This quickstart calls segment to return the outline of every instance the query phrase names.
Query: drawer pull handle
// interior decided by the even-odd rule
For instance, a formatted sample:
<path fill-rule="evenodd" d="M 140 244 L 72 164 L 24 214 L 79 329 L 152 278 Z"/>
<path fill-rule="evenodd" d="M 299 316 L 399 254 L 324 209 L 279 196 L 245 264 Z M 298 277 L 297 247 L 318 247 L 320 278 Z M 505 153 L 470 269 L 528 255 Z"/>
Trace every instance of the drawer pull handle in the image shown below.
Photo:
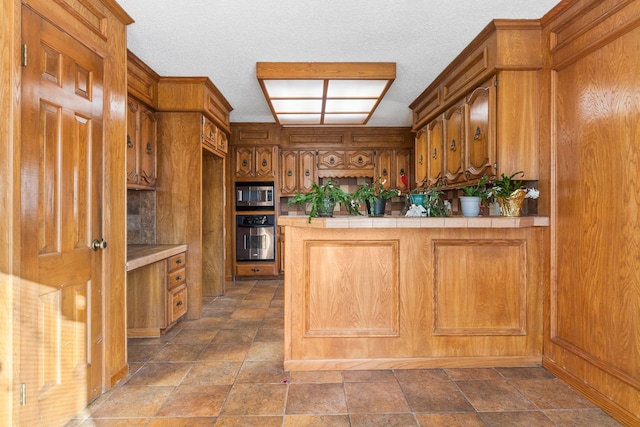
<path fill-rule="evenodd" d="M 255 273 L 260 271 L 260 269 L 258 268 L 252 268 L 252 271 Z"/>
<path fill-rule="evenodd" d="M 309 169 L 305 169 L 305 175 L 306 177 L 310 176 L 310 172 Z"/>
<path fill-rule="evenodd" d="M 177 264 L 182 264 L 183 260 L 182 262 L 182 259 L 178 259 L 174 262 Z"/>
<path fill-rule="evenodd" d="M 481 130 L 480 126 L 478 126 L 474 135 L 473 140 L 476 141 L 480 140 L 481 138 Z"/>
<path fill-rule="evenodd" d="M 287 171 L 287 176 L 292 176 L 292 171 L 293 170 L 289 169 Z"/>
<path fill-rule="evenodd" d="M 182 276 L 181 275 L 177 275 L 179 276 L 176 276 L 176 281 L 178 281 L 182 280 Z"/>
<path fill-rule="evenodd" d="M 176 306 L 180 307 L 179 306 L 183 305 L 183 301 L 181 300 L 177 302 L 176 305 Z"/>

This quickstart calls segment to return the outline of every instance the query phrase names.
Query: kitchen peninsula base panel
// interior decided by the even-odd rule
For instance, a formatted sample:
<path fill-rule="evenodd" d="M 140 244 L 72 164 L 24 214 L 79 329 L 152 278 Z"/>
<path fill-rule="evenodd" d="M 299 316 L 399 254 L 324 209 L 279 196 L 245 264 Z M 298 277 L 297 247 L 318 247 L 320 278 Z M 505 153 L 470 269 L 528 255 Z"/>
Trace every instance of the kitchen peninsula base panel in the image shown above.
<path fill-rule="evenodd" d="M 285 228 L 285 367 L 291 370 L 326 369 L 372 369 L 462 367 L 541 366 L 543 331 L 542 306 L 543 261 L 541 251 L 544 228 L 533 225 L 503 228 L 435 227 L 428 221 L 422 226 L 409 227 L 398 218 L 395 229 L 382 219 L 379 227 L 351 227 L 339 219 L 326 221 L 288 218 L 280 222 Z"/>
<path fill-rule="evenodd" d="M 479 368 L 502 367 L 538 367 L 542 365 L 542 356 L 507 356 L 505 357 L 450 357 L 428 358 L 401 358 L 379 359 L 353 359 L 331 360 L 285 360 L 284 367 L 286 371 L 310 371 L 333 370 L 378 370 L 401 369 L 423 369 L 446 368 Z"/>

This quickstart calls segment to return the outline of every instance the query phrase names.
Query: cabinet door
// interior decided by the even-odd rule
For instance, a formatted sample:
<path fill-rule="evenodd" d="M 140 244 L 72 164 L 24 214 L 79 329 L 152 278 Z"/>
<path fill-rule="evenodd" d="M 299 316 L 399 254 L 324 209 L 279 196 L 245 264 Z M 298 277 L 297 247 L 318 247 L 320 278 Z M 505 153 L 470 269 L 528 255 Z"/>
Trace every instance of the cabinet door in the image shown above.
<path fill-rule="evenodd" d="M 155 186 L 157 174 L 156 170 L 157 146 L 157 120 L 154 112 L 146 107 L 141 106 L 140 116 L 139 137 L 139 150 L 138 157 L 139 161 L 138 182 L 139 184 L 147 187 L 151 187 Z"/>
<path fill-rule="evenodd" d="M 372 151 L 364 150 L 356 150 L 352 151 L 346 151 L 347 168 L 352 169 L 373 169 L 374 165 L 374 157 Z"/>
<path fill-rule="evenodd" d="M 281 195 L 293 195 L 298 189 L 298 184 L 297 179 L 298 175 L 298 171 L 297 167 L 298 163 L 298 152 L 293 150 L 281 150 L 280 157 L 281 162 L 280 167 L 280 191 Z"/>
<path fill-rule="evenodd" d="M 203 116 L 203 144 L 213 150 L 217 150 L 217 136 L 218 130 L 216 126 L 208 119 Z"/>
<path fill-rule="evenodd" d="M 126 142 L 127 146 L 126 155 L 126 168 L 127 184 L 138 184 L 138 158 L 138 130 L 139 122 L 140 104 L 132 98 L 128 98 L 127 107 L 127 138 Z"/>
<path fill-rule="evenodd" d="M 395 187 L 403 193 L 403 194 L 409 191 L 409 186 L 403 184 L 401 177 L 404 173 L 407 179 L 407 183 L 410 183 L 411 176 L 410 172 L 411 152 L 408 148 L 403 150 L 394 150 L 393 161 L 391 171 L 393 177 L 392 181 L 395 181 Z"/>
<path fill-rule="evenodd" d="M 226 154 L 228 151 L 228 137 L 226 133 L 219 129 L 218 128 L 217 137 L 217 149 L 222 153 Z"/>
<path fill-rule="evenodd" d="M 443 175 L 443 141 L 444 136 L 443 127 L 443 116 L 439 116 L 427 125 L 428 145 L 428 168 L 427 183 L 430 185 L 436 185 L 441 182 Z"/>
<path fill-rule="evenodd" d="M 344 152 L 340 151 L 319 151 L 318 156 L 318 168 L 328 170 L 339 168 L 344 168 Z"/>
<path fill-rule="evenodd" d="M 316 155 L 315 151 L 300 151 L 298 155 L 299 157 L 299 168 L 298 191 L 303 193 L 311 191 L 313 182 L 316 182 Z"/>
<path fill-rule="evenodd" d="M 464 141 L 464 103 L 455 105 L 445 112 L 444 117 L 445 139 L 444 152 L 443 150 L 445 167 L 444 174 L 444 179 L 447 184 L 455 184 L 465 181 L 464 170 L 465 172 Z"/>
<path fill-rule="evenodd" d="M 254 169 L 253 165 L 254 155 L 254 147 L 236 147 L 235 152 L 235 175 L 238 177 L 252 177 Z"/>
<path fill-rule="evenodd" d="M 255 177 L 275 177 L 274 161 L 273 156 L 275 155 L 276 149 L 273 147 L 255 147 Z"/>
<path fill-rule="evenodd" d="M 495 138 L 492 134 L 492 113 L 495 108 L 493 99 L 495 99 L 493 92 L 495 90 L 491 81 L 487 84 L 477 88 L 467 97 L 466 106 L 467 113 L 466 124 L 466 168 L 469 179 L 479 178 L 486 174 L 490 175 L 494 161 L 492 146 L 493 148 Z"/>
<path fill-rule="evenodd" d="M 417 132 L 415 140 L 415 183 L 420 186 L 427 182 L 428 172 L 428 156 L 427 152 L 428 148 L 428 132 L 426 127 Z"/>
<path fill-rule="evenodd" d="M 396 180 L 392 173 L 392 162 L 393 150 L 378 150 L 376 158 L 376 168 L 374 174 L 374 179 L 380 178 L 384 181 L 386 181 L 384 185 L 385 188 L 396 188 Z"/>

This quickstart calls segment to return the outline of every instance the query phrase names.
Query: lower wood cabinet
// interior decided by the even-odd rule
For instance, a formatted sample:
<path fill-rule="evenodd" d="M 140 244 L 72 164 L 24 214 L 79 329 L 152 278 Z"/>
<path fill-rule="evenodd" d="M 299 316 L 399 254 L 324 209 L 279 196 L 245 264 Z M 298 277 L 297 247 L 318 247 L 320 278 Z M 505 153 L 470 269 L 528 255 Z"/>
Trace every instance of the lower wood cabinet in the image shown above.
<path fill-rule="evenodd" d="M 270 262 L 266 263 L 240 263 L 236 264 L 236 276 L 270 276 L 277 275 L 278 273 L 274 262 Z"/>
<path fill-rule="evenodd" d="M 186 251 L 127 272 L 127 324 L 129 337 L 147 337 L 160 336 L 175 324 L 180 318 L 186 314 L 188 308 L 187 299 L 186 262 Z"/>

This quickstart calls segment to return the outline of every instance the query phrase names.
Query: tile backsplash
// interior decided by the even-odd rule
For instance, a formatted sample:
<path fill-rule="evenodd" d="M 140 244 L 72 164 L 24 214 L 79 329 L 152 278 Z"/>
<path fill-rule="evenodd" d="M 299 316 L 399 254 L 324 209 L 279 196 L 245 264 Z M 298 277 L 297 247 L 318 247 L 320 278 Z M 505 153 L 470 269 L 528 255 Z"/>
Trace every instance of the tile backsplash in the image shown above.
<path fill-rule="evenodd" d="M 155 227 L 156 221 L 156 195 L 155 191 L 138 190 L 127 190 L 127 240 L 128 244 L 156 244 L 156 231 Z"/>

